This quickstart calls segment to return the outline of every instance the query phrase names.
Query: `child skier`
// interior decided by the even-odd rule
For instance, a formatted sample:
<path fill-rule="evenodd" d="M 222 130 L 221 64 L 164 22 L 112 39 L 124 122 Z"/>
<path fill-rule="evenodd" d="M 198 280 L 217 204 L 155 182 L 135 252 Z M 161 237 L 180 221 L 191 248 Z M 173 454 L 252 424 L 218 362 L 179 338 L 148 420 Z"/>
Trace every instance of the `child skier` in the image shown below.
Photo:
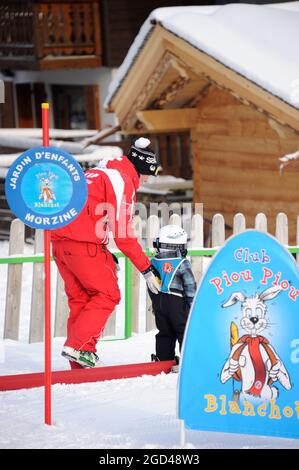
<path fill-rule="evenodd" d="M 180 227 L 176 225 L 166 225 L 160 229 L 157 239 L 153 244 L 157 251 L 151 263 L 161 281 L 161 291 L 157 294 L 153 294 L 149 291 L 156 323 L 159 332 L 156 336 L 156 354 L 152 354 L 152 361 L 159 361 L 176 359 L 178 365 L 178 359 L 175 355 L 175 349 L 177 340 L 181 349 L 185 328 L 190 308 L 196 289 L 196 284 L 190 263 L 186 258 L 187 252 L 187 233 Z"/>

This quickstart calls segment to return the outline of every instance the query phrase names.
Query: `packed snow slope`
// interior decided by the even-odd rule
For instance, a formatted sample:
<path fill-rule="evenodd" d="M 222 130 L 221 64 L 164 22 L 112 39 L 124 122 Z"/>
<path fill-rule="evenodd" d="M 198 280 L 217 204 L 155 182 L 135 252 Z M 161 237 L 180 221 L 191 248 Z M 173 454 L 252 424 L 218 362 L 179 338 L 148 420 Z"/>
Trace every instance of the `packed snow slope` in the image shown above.
<path fill-rule="evenodd" d="M 52 387 L 53 426 L 44 426 L 44 388 L 5 392 L 0 392 L 0 448 L 44 448 L 149 449 L 179 448 L 179 421 L 176 416 L 177 374 L 161 375 L 155 377 L 145 376 L 139 378 L 73 385 L 56 385 Z M 215 448 L 219 449 L 228 448 L 299 448 L 299 440 L 195 431 L 186 430 L 186 448 L 195 449 Z M 112 364 L 148 361 L 150 354 L 153 350 L 155 331 L 134 336 L 128 340 L 102 343 L 99 349 L 100 356 L 103 364 L 108 365 Z M 12 372 L 21 372 L 22 367 L 27 372 L 41 370 L 43 365 L 43 344 L 29 345 L 25 343 L 5 340 L 5 359 L 0 368 L 0 374 Z M 63 339 L 55 339 L 53 346 L 53 369 L 65 369 L 68 363 L 60 355 Z"/>
<path fill-rule="evenodd" d="M 155 377 L 145 376 L 138 378 L 74 385 L 56 385 L 52 387 L 53 426 L 44 426 L 44 389 L 40 388 L 7 392 L 0 392 L 0 448 L 8 449 L 23 448 L 77 448 L 118 449 L 179 448 L 179 422 L 176 416 L 177 384 L 178 374 L 160 375 Z M 22 303 L 19 341 L 0 340 L 0 376 L 7 375 L 44 371 L 44 343 L 28 344 L 29 320 L 32 278 L 32 264 L 26 263 L 23 269 Z M 186 430 L 186 447 L 191 449 L 220 448 L 299 448 L 299 440 L 194 431 Z M 105 366 L 110 365 L 148 362 L 153 351 L 156 331 L 138 334 L 127 340 L 109 341 L 100 341 L 98 349 L 101 362 Z M 61 370 L 68 369 L 68 363 L 60 354 L 65 338 L 54 338 L 52 345 L 52 362 L 53 370 Z M 7 266 L 0 264 L 0 338 L 3 337 L 7 270 Z M 121 306 L 117 320 L 119 336 L 123 335 L 123 310 Z M 8 256 L 8 242 L 0 242 L 0 257 Z M 54 306 L 55 270 L 53 265 L 52 271 L 53 287 L 52 305 Z M 33 247 L 26 245 L 26 253 L 32 253 Z M 141 297 L 141 304 L 144 308 L 145 299 Z M 145 311 L 140 310 L 141 315 L 145 316 Z"/>

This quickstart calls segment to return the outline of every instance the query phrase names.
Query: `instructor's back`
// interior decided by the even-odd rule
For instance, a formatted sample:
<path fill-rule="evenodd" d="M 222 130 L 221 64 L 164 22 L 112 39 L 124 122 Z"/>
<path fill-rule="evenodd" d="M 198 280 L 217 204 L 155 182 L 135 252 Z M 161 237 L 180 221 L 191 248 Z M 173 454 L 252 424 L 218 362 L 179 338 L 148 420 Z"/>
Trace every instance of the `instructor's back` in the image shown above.
<path fill-rule="evenodd" d="M 51 232 L 53 255 L 59 271 L 64 281 L 70 311 L 67 326 L 67 338 L 61 354 L 70 360 L 71 368 L 86 367 L 94 367 L 98 360 L 96 349 L 97 342 L 103 331 L 109 317 L 120 300 L 120 293 L 117 280 L 115 259 L 108 249 L 109 231 L 113 233 L 114 241 L 119 249 L 136 267 L 144 276 L 150 290 L 154 293 L 158 293 L 160 287 L 155 277 L 148 259 L 134 234 L 132 224 L 138 186 L 146 181 L 149 175 L 157 175 L 160 169 L 158 160 L 154 152 L 149 148 L 150 140 L 140 137 L 131 147 L 127 156 L 108 161 L 93 169 L 86 171 L 85 175 L 88 185 L 88 199 L 80 215 L 71 224 Z"/>

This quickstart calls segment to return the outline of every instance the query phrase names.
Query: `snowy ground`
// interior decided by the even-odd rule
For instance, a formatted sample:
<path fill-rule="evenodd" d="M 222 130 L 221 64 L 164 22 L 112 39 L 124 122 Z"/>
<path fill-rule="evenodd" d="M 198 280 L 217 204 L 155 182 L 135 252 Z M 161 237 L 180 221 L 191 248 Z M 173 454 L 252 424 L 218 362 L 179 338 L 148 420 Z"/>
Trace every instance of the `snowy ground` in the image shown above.
<path fill-rule="evenodd" d="M 56 385 L 52 387 L 53 426 L 43 425 L 44 390 L 41 388 L 0 393 L 0 448 L 83 448 L 112 449 L 179 449 L 179 422 L 176 417 L 176 396 L 178 375 L 174 374 L 167 375 L 162 374 L 156 377 L 146 376 L 138 378 L 77 385 Z M 257 448 L 299 448 L 298 440 L 194 431 L 186 431 L 186 448 L 192 449 Z M 7 340 L 0 342 L 0 375 L 41 371 L 43 367 L 43 344 L 27 344 L 28 318 L 23 314 L 20 342 Z M 128 340 L 102 342 L 99 351 L 102 363 L 106 365 L 147 362 L 153 349 L 155 331 L 134 336 Z M 67 362 L 59 355 L 64 338 L 56 338 L 53 342 L 53 370 L 67 369 Z M 6 268 L 0 265 L 0 333 L 3 329 L 4 305 L 6 282 Z M 25 269 L 22 313 L 29 304 L 32 267 L 28 265 Z M 3 242 L 0 245 L 0 256 L 7 255 L 8 244 Z"/>

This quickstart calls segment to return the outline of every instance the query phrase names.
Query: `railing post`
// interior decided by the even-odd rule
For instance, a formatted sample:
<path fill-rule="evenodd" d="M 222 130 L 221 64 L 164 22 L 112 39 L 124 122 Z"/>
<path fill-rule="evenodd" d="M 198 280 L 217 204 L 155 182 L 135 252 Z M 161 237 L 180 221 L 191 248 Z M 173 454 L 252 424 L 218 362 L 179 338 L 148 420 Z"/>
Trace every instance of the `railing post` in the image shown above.
<path fill-rule="evenodd" d="M 20 314 L 21 298 L 22 276 L 23 265 L 8 265 L 7 287 L 5 313 L 4 338 L 6 339 L 19 340 L 19 330 Z M 22 254 L 24 253 L 24 234 L 25 228 L 23 222 L 18 219 L 14 219 L 11 224 L 9 248 L 9 255 Z"/>
<path fill-rule="evenodd" d="M 30 330 L 29 337 L 29 343 L 39 342 L 43 341 L 44 333 L 44 263 L 35 263 L 33 269 L 32 291 L 31 300 Z M 44 234 L 43 230 L 36 229 L 35 234 L 34 253 L 37 254 L 43 253 L 44 249 Z"/>
<path fill-rule="evenodd" d="M 35 55 L 38 61 L 39 60 L 43 58 L 43 49 L 42 45 L 43 41 L 43 27 L 41 27 L 41 22 L 40 15 L 45 15 L 44 14 L 42 10 L 40 10 L 40 4 L 38 3 L 34 3 L 33 6 L 33 31 L 34 45 Z M 42 16 L 42 19 L 44 23 L 44 17 Z"/>
<path fill-rule="evenodd" d="M 100 19 L 99 2 L 97 1 L 93 1 L 93 8 L 94 28 L 94 36 L 93 40 L 94 42 L 95 52 L 94 52 L 96 56 L 100 56 L 102 53 L 102 40 L 100 26 Z"/>
<path fill-rule="evenodd" d="M 246 221 L 245 216 L 241 213 L 236 213 L 233 219 L 233 234 L 238 234 L 243 232 L 246 228 Z"/>
<path fill-rule="evenodd" d="M 139 332 L 139 317 L 140 317 L 139 313 L 140 299 L 139 300 L 140 294 L 140 273 L 136 267 L 132 265 L 132 331 L 136 333 Z M 137 237 L 140 244 L 142 243 L 142 220 L 140 216 L 134 216 L 134 232 L 136 237 Z"/>
<path fill-rule="evenodd" d="M 191 241 L 191 249 L 199 249 L 203 248 L 204 244 L 203 216 L 199 213 L 195 213 L 192 218 Z M 196 256 L 191 260 L 192 267 L 194 274 L 195 279 L 198 284 L 201 279 L 203 274 L 203 257 Z"/>
<path fill-rule="evenodd" d="M 132 335 L 132 265 L 130 260 L 126 257 L 125 260 L 125 338 L 127 339 L 131 337 Z"/>
<path fill-rule="evenodd" d="M 288 245 L 288 219 L 286 214 L 284 213 L 279 213 L 276 218 L 276 230 L 275 235 L 279 242 L 283 244 L 284 245 Z"/>
<path fill-rule="evenodd" d="M 102 333 L 102 337 L 111 336 L 115 336 L 116 334 L 116 308 L 115 308 L 108 319 L 108 320 Z M 113 236 L 109 240 L 109 249 L 112 250 L 117 249 Z M 118 278 L 118 274 L 116 271 L 116 275 Z"/>
<path fill-rule="evenodd" d="M 155 215 L 151 215 L 148 219 L 147 224 L 147 242 L 146 244 L 148 249 L 153 250 L 153 241 L 155 237 L 156 237 L 160 227 L 159 217 Z M 155 318 L 152 312 L 152 304 L 148 292 L 146 292 L 146 331 L 150 331 L 156 328 Z"/>
<path fill-rule="evenodd" d="M 213 216 L 212 223 L 212 247 L 216 247 L 221 246 L 225 243 L 225 223 L 224 218 L 222 214 L 216 214 Z"/>
<path fill-rule="evenodd" d="M 172 214 L 169 219 L 169 225 L 176 225 L 180 227 L 182 226 L 182 223 L 181 216 L 180 216 L 177 214 Z"/>
<path fill-rule="evenodd" d="M 67 298 L 65 290 L 64 282 L 58 270 L 57 269 L 56 288 L 55 316 L 54 331 L 54 337 L 65 337 L 67 334 L 67 321 L 69 314 L 69 310 Z"/>
<path fill-rule="evenodd" d="M 267 218 L 265 214 L 264 213 L 260 213 L 256 215 L 255 222 L 255 226 L 256 230 L 258 230 L 267 233 L 268 228 L 267 225 Z"/>

